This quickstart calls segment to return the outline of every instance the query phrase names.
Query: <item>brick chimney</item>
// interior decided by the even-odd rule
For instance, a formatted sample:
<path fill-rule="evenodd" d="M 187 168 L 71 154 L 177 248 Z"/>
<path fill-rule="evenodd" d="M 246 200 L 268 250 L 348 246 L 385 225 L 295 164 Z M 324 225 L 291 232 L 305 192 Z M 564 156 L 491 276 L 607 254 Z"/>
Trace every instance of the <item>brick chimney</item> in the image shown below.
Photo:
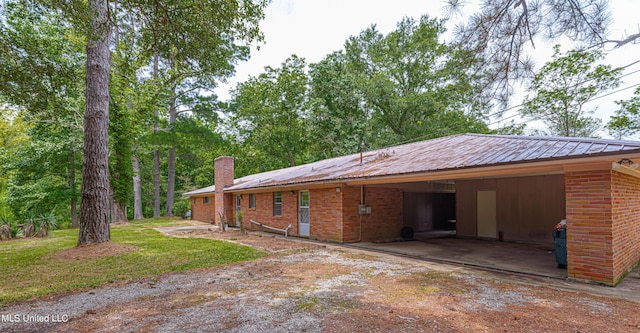
<path fill-rule="evenodd" d="M 230 156 L 220 156 L 214 160 L 214 173 L 215 195 L 215 215 L 214 219 L 217 223 L 221 223 L 221 214 L 224 214 L 224 219 L 230 222 L 234 221 L 233 210 L 233 198 L 231 194 L 224 194 L 223 192 L 224 188 L 233 185 L 234 181 L 234 159 Z"/>

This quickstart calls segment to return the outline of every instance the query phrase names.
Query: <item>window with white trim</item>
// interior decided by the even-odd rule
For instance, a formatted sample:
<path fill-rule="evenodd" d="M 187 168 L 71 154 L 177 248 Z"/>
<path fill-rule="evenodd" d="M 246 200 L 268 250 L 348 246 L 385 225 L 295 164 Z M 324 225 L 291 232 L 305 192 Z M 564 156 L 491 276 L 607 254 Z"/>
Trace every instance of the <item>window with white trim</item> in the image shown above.
<path fill-rule="evenodd" d="M 274 192 L 273 197 L 273 208 L 274 216 L 281 216 L 282 214 L 282 192 Z"/>
<path fill-rule="evenodd" d="M 249 194 L 249 208 L 256 208 L 256 194 Z"/>

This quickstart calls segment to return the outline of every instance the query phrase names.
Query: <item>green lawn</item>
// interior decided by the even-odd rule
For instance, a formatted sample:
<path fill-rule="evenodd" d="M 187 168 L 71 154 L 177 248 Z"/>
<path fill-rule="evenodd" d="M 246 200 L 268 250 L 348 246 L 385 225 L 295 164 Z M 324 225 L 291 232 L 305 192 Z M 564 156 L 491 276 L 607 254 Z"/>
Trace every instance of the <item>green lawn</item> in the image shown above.
<path fill-rule="evenodd" d="M 0 242 L 0 309 L 8 303 L 51 294 L 96 287 L 108 282 L 125 280 L 156 275 L 171 271 L 183 271 L 199 268 L 210 267 L 260 258 L 267 254 L 251 248 L 221 241 L 193 238 L 177 238 L 165 236 L 152 227 L 176 225 L 183 223 L 178 220 L 160 219 L 149 219 L 125 225 L 111 227 L 111 238 L 113 242 L 127 244 L 138 247 L 137 251 L 109 257 L 61 262 L 45 258 L 48 254 L 77 245 L 78 229 L 53 231 L 49 237 L 42 239 L 17 240 Z"/>

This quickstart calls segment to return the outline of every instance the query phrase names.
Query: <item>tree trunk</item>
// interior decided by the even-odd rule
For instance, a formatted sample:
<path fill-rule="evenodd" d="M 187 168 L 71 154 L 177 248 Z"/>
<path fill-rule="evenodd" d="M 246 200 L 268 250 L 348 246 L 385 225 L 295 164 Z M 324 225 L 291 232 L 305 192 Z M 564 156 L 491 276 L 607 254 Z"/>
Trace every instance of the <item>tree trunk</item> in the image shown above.
<path fill-rule="evenodd" d="M 139 161 L 136 155 L 132 155 L 131 160 L 132 158 L 133 181 L 134 203 L 134 215 L 133 220 L 139 220 L 144 218 L 143 214 L 142 205 L 142 198 L 140 170 Z"/>
<path fill-rule="evenodd" d="M 73 146 L 72 139 L 69 145 L 69 184 L 68 182 L 71 193 L 70 206 L 70 211 L 72 228 L 79 228 L 79 223 L 77 213 L 77 203 L 75 179 L 75 152 Z M 71 125 L 70 128 L 71 131 Z"/>
<path fill-rule="evenodd" d="M 171 140 L 171 145 L 169 149 L 168 164 L 167 186 L 166 205 L 166 216 L 173 216 L 173 210 L 175 187 L 175 175 L 176 163 L 175 148 L 173 145 L 173 140 Z M 169 126 L 175 139 L 174 127 L 177 117 L 177 109 L 176 104 L 177 100 L 176 91 L 177 88 L 176 83 L 179 79 L 175 78 L 172 86 L 171 97 L 169 109 Z M 170 58 L 170 63 L 173 70 L 176 70 L 176 62 L 173 52 Z"/>
<path fill-rule="evenodd" d="M 166 202 L 166 211 L 165 216 L 173 216 L 174 195 L 175 189 L 175 175 L 176 163 L 175 148 L 171 147 L 169 150 L 168 163 L 168 170 Z"/>
<path fill-rule="evenodd" d="M 173 216 L 173 210 L 175 187 L 175 177 L 176 161 L 175 148 L 171 146 L 169 150 L 168 163 L 167 188 L 166 203 L 166 216 Z M 177 113 L 176 106 L 176 102 L 175 85 L 172 94 L 171 104 L 169 110 L 169 125 L 172 131 L 176 121 Z"/>
<path fill-rule="evenodd" d="M 81 215 L 78 245 L 106 242 L 110 240 L 109 211 L 109 189 L 108 150 L 109 94 L 110 58 L 109 41 L 110 31 L 109 20 L 107 16 L 108 4 L 106 0 L 89 0 L 89 6 L 92 12 L 90 31 L 87 38 L 86 55 L 86 103 L 84 119 L 84 152 L 82 176 L 82 192 Z"/>
<path fill-rule="evenodd" d="M 116 201 L 112 195 L 110 199 L 111 213 L 111 222 L 114 223 L 121 223 L 128 222 L 128 219 L 126 215 L 126 205 L 127 204 Z"/>
<path fill-rule="evenodd" d="M 158 149 L 154 149 L 153 172 L 153 184 L 154 188 L 153 201 L 153 217 L 156 218 L 160 217 L 160 154 Z M 154 54 L 153 76 L 157 85 L 158 73 L 158 55 L 157 50 Z M 159 115 L 158 107 L 155 105 L 154 114 L 155 121 L 154 126 L 154 134 L 158 133 L 159 127 L 158 121 Z"/>

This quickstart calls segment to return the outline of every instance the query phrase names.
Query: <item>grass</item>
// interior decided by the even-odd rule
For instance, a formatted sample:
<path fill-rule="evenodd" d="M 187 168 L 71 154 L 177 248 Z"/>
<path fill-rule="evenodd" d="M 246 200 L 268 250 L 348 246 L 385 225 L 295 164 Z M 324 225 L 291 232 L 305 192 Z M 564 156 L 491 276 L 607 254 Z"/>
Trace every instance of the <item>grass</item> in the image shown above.
<path fill-rule="evenodd" d="M 42 296 L 92 288 L 114 281 L 125 281 L 138 278 L 149 277 L 168 272 L 180 272 L 200 268 L 211 267 L 260 258 L 267 254 L 251 248 L 227 242 L 196 238 L 176 238 L 164 235 L 152 228 L 156 227 L 186 224 L 178 220 L 162 219 L 148 219 L 124 225 L 112 225 L 111 230 L 111 238 L 113 242 L 131 245 L 138 247 L 137 251 L 109 257 L 86 259 L 64 262 L 47 259 L 46 256 L 59 250 L 76 246 L 78 230 L 73 229 L 53 231 L 49 237 L 42 239 L 31 239 L 0 242 L 0 308 L 9 303 Z"/>

